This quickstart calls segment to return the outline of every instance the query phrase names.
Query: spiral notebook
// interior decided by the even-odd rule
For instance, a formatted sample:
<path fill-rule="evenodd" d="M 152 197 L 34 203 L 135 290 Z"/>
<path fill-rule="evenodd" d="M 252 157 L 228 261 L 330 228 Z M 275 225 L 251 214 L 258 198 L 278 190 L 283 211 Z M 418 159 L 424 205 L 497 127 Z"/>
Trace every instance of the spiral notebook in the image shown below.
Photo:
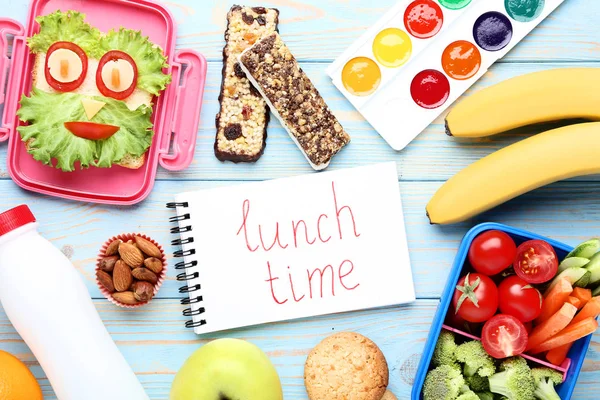
<path fill-rule="evenodd" d="M 187 282 L 179 291 L 186 294 L 184 315 L 191 318 L 185 325 L 201 334 L 266 323 L 355 310 L 394 305 L 414 301 L 415 297 L 396 168 L 393 162 L 363 167 L 260 182 L 248 183 L 178 194 L 168 207 L 176 209 L 176 214 L 170 221 L 179 223 L 171 232 L 181 236 L 172 243 L 183 247 L 173 255 L 180 260 L 175 266 L 180 272 L 176 279 Z"/>

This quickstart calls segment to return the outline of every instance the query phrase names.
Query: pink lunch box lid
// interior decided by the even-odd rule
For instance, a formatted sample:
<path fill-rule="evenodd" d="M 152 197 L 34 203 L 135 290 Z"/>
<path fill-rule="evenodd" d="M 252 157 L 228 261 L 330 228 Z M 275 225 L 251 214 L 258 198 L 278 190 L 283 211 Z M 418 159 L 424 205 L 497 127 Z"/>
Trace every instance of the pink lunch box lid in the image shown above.
<path fill-rule="evenodd" d="M 130 205 L 140 202 L 148 196 L 153 187 L 158 163 L 167 170 L 176 171 L 187 168 L 193 159 L 207 68 L 205 58 L 193 50 L 175 49 L 176 35 L 176 25 L 170 12 L 159 4 L 144 0 L 34 0 L 31 4 L 26 28 L 12 19 L 0 18 L 0 76 L 4 76 L 9 69 L 9 77 L 5 93 L 4 81 L 0 78 L 0 104 L 4 103 L 4 111 L 0 127 L 0 141 L 8 140 L 8 170 L 13 180 L 22 188 L 47 195 L 82 201 L 119 205 Z M 48 14 L 58 10 L 75 10 L 86 14 L 86 21 L 104 32 L 122 27 L 139 30 L 153 42 L 161 47 L 168 58 L 169 70 L 173 77 L 172 82 L 155 101 L 152 118 L 155 133 L 152 145 L 146 154 L 144 166 L 136 170 L 115 166 L 111 168 L 94 168 L 65 172 L 50 166 L 43 165 L 28 154 L 16 128 L 20 123 L 16 114 L 21 95 L 30 93 L 32 84 L 31 80 L 34 56 L 28 52 L 27 39 L 39 30 L 35 17 Z M 14 36 L 11 59 L 8 56 L 8 35 Z"/>

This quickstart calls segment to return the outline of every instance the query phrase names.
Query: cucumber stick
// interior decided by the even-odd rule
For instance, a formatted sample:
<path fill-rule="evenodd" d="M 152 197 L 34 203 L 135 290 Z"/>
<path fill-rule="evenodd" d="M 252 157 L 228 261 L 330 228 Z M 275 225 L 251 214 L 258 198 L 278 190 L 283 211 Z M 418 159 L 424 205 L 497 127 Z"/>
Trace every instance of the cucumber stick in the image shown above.
<path fill-rule="evenodd" d="M 600 283 L 600 253 L 597 253 L 591 258 L 589 263 L 584 268 L 591 273 L 590 280 L 588 284 L 590 286 L 594 286 Z"/>
<path fill-rule="evenodd" d="M 586 258 L 580 257 L 573 257 L 569 258 L 565 258 L 560 264 L 558 268 L 558 274 L 569 268 L 575 268 L 584 267 L 588 264 L 590 260 Z"/>
<path fill-rule="evenodd" d="M 592 291 L 592 295 L 593 297 L 600 296 L 600 286 L 599 286 Z"/>
<path fill-rule="evenodd" d="M 549 293 L 552 288 L 562 279 L 567 279 L 571 285 L 580 287 L 584 287 L 588 285 L 591 274 L 587 269 L 579 267 L 573 267 L 565 270 L 556 276 L 553 280 L 550 285 L 547 289 L 546 293 Z"/>
<path fill-rule="evenodd" d="M 584 275 L 579 279 L 572 284 L 574 288 L 575 287 L 586 288 L 590 283 L 590 281 L 591 273 L 588 271 L 586 271 Z"/>
<path fill-rule="evenodd" d="M 594 238 L 580 244 L 566 256 L 567 259 L 573 257 L 580 257 L 589 259 L 600 250 L 600 239 Z"/>

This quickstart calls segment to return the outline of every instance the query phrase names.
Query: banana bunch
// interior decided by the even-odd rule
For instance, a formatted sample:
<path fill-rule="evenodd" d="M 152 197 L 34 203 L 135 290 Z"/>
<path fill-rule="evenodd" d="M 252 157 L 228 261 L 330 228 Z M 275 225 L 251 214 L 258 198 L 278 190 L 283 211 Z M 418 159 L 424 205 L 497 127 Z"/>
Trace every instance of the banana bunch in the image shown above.
<path fill-rule="evenodd" d="M 557 181 L 578 176 L 600 173 L 600 122 L 590 122 L 567 126 L 538 134 L 509 146 L 483 158 L 467 167 L 448 180 L 435 194 L 426 207 L 428 216 L 432 224 L 447 224 L 461 222 L 529 191 Z M 537 72 L 510 79 L 472 95 L 453 108 L 446 118 L 446 130 L 450 136 L 474 138 L 488 136 L 531 124 L 566 119 L 581 118 L 600 121 L 600 69 L 584 68 L 570 68 Z"/>

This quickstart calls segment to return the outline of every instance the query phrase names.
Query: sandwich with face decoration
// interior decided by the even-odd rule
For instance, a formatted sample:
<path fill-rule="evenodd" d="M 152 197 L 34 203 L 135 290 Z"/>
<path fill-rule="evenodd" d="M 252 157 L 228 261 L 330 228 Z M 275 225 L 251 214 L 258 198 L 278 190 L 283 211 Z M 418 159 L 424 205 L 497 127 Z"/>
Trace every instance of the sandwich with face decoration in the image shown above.
<path fill-rule="evenodd" d="M 29 96 L 22 96 L 17 114 L 24 124 L 17 129 L 34 159 L 65 171 L 74 171 L 78 162 L 82 169 L 92 166 L 106 168 L 116 165 L 136 169 L 144 165 L 146 152 L 152 143 L 153 135 L 151 119 L 153 101 L 166 87 L 172 78 L 162 70 L 168 68 L 167 59 L 160 48 L 152 43 L 138 31 L 123 28 L 103 33 L 85 22 L 83 14 L 73 11 L 57 12 L 37 18 L 41 30 L 28 40 L 29 49 L 35 56 L 32 91 Z"/>

